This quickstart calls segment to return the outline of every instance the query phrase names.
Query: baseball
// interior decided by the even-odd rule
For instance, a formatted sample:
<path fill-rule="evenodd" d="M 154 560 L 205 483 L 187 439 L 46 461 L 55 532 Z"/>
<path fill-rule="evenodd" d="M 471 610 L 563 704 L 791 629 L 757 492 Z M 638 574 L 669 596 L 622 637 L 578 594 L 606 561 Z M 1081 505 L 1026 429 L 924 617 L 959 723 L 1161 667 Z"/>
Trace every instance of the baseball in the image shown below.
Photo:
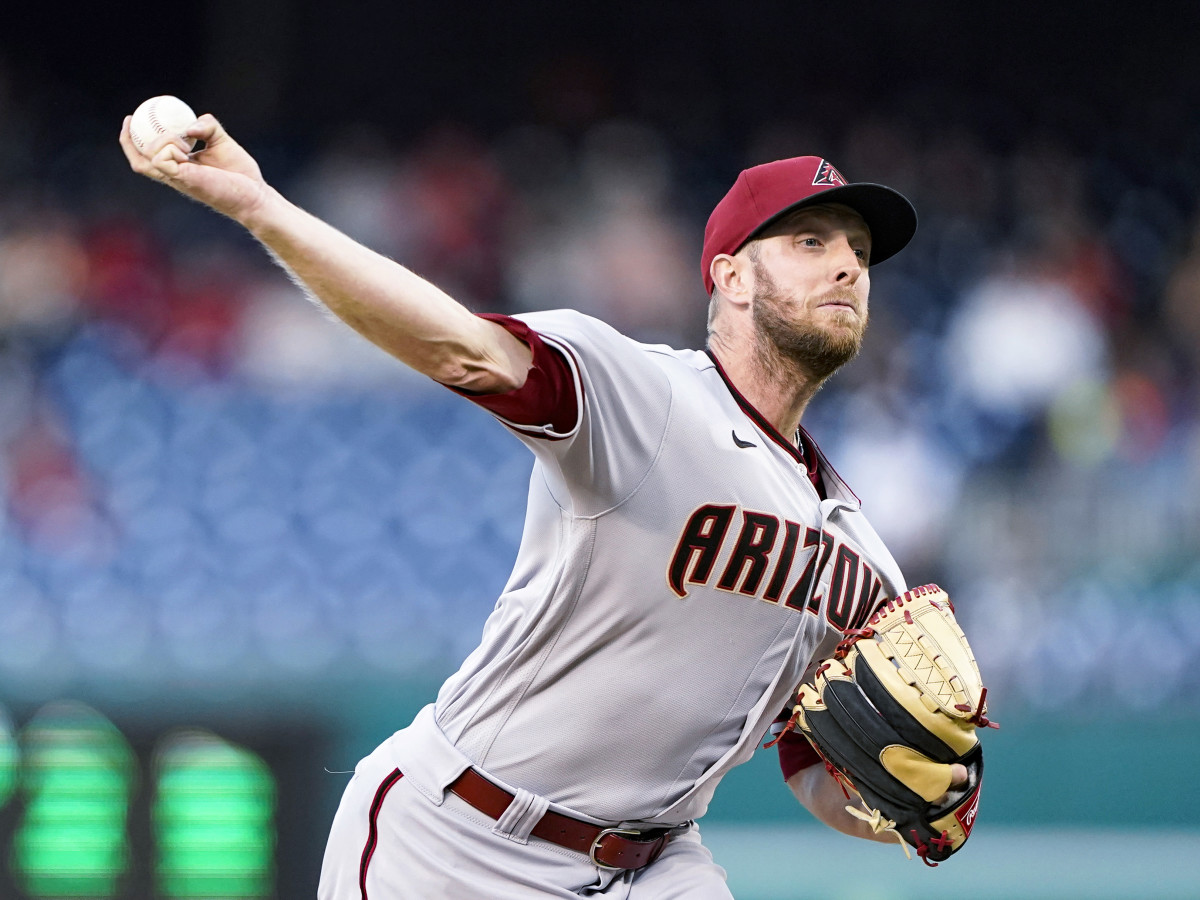
<path fill-rule="evenodd" d="M 197 116 L 188 104 L 176 97 L 169 95 L 152 97 L 139 105 L 132 115 L 130 130 L 132 140 L 137 149 L 144 154 L 153 142 L 161 135 L 167 133 L 177 134 L 182 136 L 186 129 L 196 121 Z M 195 139 L 187 139 L 190 150 L 196 144 Z"/>

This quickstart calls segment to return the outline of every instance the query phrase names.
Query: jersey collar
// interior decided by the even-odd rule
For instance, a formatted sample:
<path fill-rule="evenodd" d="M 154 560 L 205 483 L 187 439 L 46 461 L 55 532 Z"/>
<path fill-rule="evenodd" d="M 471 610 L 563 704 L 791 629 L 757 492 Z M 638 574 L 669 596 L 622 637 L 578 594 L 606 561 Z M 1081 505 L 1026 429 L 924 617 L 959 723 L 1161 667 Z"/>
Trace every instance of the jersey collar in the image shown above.
<path fill-rule="evenodd" d="M 785 450 L 795 462 L 803 466 L 811 473 L 816 462 L 815 455 L 810 461 L 795 443 L 785 438 L 741 393 L 729 378 L 719 360 L 709 348 L 704 351 L 715 365 L 717 371 L 736 402 L 742 410 L 766 436 Z M 807 446 L 812 446 L 810 436 L 801 428 L 802 439 Z"/>
<path fill-rule="evenodd" d="M 818 470 L 822 468 L 831 475 L 834 481 L 857 506 L 861 506 L 861 501 L 845 481 L 836 471 L 807 431 L 801 425 L 799 429 L 801 440 L 808 453 L 801 451 L 794 442 L 787 440 L 741 393 L 729 378 L 719 360 L 707 347 L 704 352 L 709 357 L 734 400 L 743 411 L 767 437 L 786 451 L 796 463 L 804 467 L 810 479 L 814 481 L 819 477 Z"/>

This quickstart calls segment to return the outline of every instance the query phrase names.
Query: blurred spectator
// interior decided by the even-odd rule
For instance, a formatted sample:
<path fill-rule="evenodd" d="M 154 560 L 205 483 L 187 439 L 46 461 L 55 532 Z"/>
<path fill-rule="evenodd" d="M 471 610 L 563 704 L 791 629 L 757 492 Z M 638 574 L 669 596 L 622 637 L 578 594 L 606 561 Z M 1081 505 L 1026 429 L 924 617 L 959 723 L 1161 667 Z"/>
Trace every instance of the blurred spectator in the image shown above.
<path fill-rule="evenodd" d="M 88 257 L 76 234 L 77 222 L 66 212 L 37 215 L 6 234 L 0 234 L 0 332 L 36 341 L 60 338 L 76 319 L 89 272 Z"/>
<path fill-rule="evenodd" d="M 503 270 L 501 237 L 508 223 L 510 192 L 488 148 L 461 126 L 446 124 L 425 135 L 400 168 L 392 193 L 392 221 L 400 260 L 411 261 L 411 267 L 472 309 L 501 311 Z"/>
<path fill-rule="evenodd" d="M 526 309 L 570 306 L 601 318 L 637 339 L 681 346 L 695 344 L 703 335 L 704 298 L 690 249 L 700 238 L 690 241 L 669 206 L 672 187 L 670 162 L 660 136 L 647 127 L 625 122 L 610 122 L 592 128 L 584 142 L 578 179 L 561 215 L 545 219 L 525 217 L 526 230 L 518 236 L 510 272 L 512 290 L 519 307 Z"/>
<path fill-rule="evenodd" d="M 123 324 L 147 346 L 157 341 L 165 331 L 169 310 L 169 296 L 172 274 L 168 255 L 143 225 L 129 219 L 108 219 L 96 223 L 87 236 L 88 278 L 84 296 L 89 315 Z"/>
<path fill-rule="evenodd" d="M 990 275 L 964 296 L 950 323 L 945 344 L 954 383 L 965 392 L 974 407 L 1001 420 L 1019 424 L 1039 416 L 1058 394 L 1072 387 L 1076 382 L 1103 377 L 1106 373 L 1106 338 L 1100 325 L 1067 285 L 1032 266 L 1016 266 Z"/>
<path fill-rule="evenodd" d="M 301 202 L 308 202 L 315 213 L 379 252 L 397 259 L 471 308 L 495 310 L 502 305 L 502 236 L 509 219 L 510 191 L 488 149 L 463 127 L 447 123 L 423 135 L 412 150 L 400 158 L 391 154 L 380 135 L 358 126 L 313 168 L 300 190 Z"/>

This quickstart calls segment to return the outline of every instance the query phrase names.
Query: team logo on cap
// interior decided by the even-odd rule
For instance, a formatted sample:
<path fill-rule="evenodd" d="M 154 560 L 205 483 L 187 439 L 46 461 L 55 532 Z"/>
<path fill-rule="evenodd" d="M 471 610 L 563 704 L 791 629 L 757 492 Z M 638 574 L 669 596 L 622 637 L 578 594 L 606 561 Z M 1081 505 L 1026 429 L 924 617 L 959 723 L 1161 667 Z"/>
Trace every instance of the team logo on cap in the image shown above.
<path fill-rule="evenodd" d="M 817 185 L 844 186 L 848 183 L 837 169 L 831 164 L 825 160 L 821 160 L 812 184 Z"/>

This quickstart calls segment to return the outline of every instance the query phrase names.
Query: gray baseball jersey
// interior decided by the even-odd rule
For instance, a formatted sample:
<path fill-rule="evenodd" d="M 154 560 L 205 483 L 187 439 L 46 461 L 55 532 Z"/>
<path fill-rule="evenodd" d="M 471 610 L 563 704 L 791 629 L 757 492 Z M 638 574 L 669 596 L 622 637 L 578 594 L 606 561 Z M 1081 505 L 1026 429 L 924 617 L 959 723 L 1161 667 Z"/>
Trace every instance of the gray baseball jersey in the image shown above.
<path fill-rule="evenodd" d="M 859 501 L 823 458 L 818 462 L 826 500 L 817 493 L 801 455 L 741 397 L 706 353 L 638 344 L 598 321 L 568 310 L 519 317 L 569 360 L 579 414 L 570 428 L 504 423 L 535 452 L 525 531 L 512 574 L 484 628 L 481 644 L 442 687 L 433 710 L 442 732 L 483 772 L 604 822 L 674 823 L 702 816 L 723 773 L 749 758 L 813 660 L 830 651 L 844 629 L 859 626 L 877 602 L 906 590 L 899 568 L 861 512 Z"/>

